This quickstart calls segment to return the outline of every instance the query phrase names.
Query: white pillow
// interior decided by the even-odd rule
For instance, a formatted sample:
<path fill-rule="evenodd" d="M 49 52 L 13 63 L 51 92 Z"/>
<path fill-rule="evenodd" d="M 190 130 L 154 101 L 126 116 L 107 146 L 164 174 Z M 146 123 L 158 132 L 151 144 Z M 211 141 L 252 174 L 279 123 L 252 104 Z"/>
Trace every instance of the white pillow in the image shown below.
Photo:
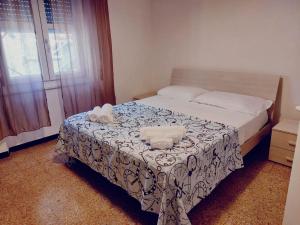
<path fill-rule="evenodd" d="M 171 85 L 161 89 L 156 93 L 160 96 L 163 96 L 171 98 L 179 99 L 181 100 L 190 101 L 196 97 L 202 94 L 207 92 L 207 90 L 197 87 L 185 86 L 175 85 Z"/>
<path fill-rule="evenodd" d="M 197 103 L 211 105 L 222 108 L 231 110 L 250 114 L 254 115 L 258 115 L 262 112 L 265 111 L 270 108 L 273 102 L 270 100 L 268 100 L 258 97 L 251 96 L 225 92 L 216 91 L 212 91 L 199 96 L 192 101 Z"/>

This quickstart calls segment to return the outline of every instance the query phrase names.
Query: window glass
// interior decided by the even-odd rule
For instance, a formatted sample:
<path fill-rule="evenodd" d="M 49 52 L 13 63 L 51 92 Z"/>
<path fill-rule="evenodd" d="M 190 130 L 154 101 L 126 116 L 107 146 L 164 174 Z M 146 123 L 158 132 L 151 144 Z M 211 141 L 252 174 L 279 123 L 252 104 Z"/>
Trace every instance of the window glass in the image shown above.
<path fill-rule="evenodd" d="M 48 30 L 50 46 L 54 72 L 56 75 L 68 73 L 72 73 L 78 69 L 78 63 L 76 60 L 75 55 L 76 48 L 74 42 L 73 42 L 71 34 L 67 34 L 63 32 L 56 31 L 55 33 L 53 29 Z"/>
<path fill-rule="evenodd" d="M 27 75 L 40 75 L 41 73 L 37 49 L 35 33 L 17 32 L 1 32 L 1 36 L 7 67 L 10 77 L 17 77 Z"/>

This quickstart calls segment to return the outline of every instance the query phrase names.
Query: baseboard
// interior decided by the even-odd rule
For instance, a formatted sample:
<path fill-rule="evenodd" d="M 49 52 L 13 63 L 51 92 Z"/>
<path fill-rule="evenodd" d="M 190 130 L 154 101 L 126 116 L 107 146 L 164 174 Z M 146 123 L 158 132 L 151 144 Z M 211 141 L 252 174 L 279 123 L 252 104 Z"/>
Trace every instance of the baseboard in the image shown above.
<path fill-rule="evenodd" d="M 52 140 L 57 139 L 58 135 L 59 134 L 54 134 L 56 135 L 53 135 L 39 139 L 29 142 L 22 144 L 9 148 L 9 152 L 15 152 L 26 148 L 31 147 L 38 144 Z"/>
<path fill-rule="evenodd" d="M 7 157 L 11 154 L 10 153 L 9 151 L 4 151 L 6 152 L 1 152 L 0 155 L 0 159 L 2 159 Z"/>

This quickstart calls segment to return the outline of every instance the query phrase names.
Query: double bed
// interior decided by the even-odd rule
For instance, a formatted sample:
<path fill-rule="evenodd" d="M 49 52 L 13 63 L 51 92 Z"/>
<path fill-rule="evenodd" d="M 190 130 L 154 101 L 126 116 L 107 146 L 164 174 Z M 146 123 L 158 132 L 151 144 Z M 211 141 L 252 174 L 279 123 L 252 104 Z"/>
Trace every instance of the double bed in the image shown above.
<path fill-rule="evenodd" d="M 211 90 L 215 90 L 255 96 L 274 101 L 272 106 L 258 115 L 254 115 L 204 104 L 197 103 L 159 95 L 133 102 L 126 103 L 115 106 L 113 110 L 115 122 L 111 124 L 92 123 L 86 119 L 86 113 L 75 115 L 65 120 L 61 128 L 57 148 L 59 152 L 83 162 L 113 183 L 126 190 L 129 194 L 140 202 L 143 210 L 158 213 L 158 224 L 190 224 L 187 213 L 204 198 L 224 179 L 233 171 L 243 167 L 243 157 L 266 136 L 270 133 L 271 128 L 278 118 L 277 110 L 279 105 L 278 100 L 278 89 L 281 77 L 268 75 L 264 76 L 256 75 L 206 71 L 190 69 L 175 69 L 172 74 L 171 85 L 180 85 L 195 86 Z M 142 126 L 181 125 L 186 126 L 187 134 L 185 138 L 171 149 L 161 150 L 152 149 L 150 145 L 140 140 L 139 135 L 139 130 Z"/>

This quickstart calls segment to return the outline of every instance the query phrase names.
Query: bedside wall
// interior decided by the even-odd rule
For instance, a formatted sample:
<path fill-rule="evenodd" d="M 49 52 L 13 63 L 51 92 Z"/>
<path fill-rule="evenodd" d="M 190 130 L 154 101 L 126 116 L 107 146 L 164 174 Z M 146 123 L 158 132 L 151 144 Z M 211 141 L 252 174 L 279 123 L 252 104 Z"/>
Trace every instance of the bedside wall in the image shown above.
<path fill-rule="evenodd" d="M 133 95 L 149 92 L 153 89 L 151 73 L 152 69 L 151 53 L 152 45 L 151 0 L 108 0 L 109 7 L 112 42 L 113 54 L 114 74 L 115 88 L 117 103 L 120 103 L 132 100 Z"/>
<path fill-rule="evenodd" d="M 152 12 L 154 43 L 153 54 L 155 64 L 154 73 L 157 88 L 168 84 L 172 67 L 194 67 L 207 69 L 252 72 L 256 73 L 285 75 L 284 80 L 282 110 L 282 116 L 293 119 L 300 119 L 300 114 L 296 113 L 295 106 L 300 104 L 300 66 L 299 62 L 300 58 L 300 0 L 256 0 L 248 1 L 230 0 L 226 1 L 210 0 L 153 0 Z"/>

